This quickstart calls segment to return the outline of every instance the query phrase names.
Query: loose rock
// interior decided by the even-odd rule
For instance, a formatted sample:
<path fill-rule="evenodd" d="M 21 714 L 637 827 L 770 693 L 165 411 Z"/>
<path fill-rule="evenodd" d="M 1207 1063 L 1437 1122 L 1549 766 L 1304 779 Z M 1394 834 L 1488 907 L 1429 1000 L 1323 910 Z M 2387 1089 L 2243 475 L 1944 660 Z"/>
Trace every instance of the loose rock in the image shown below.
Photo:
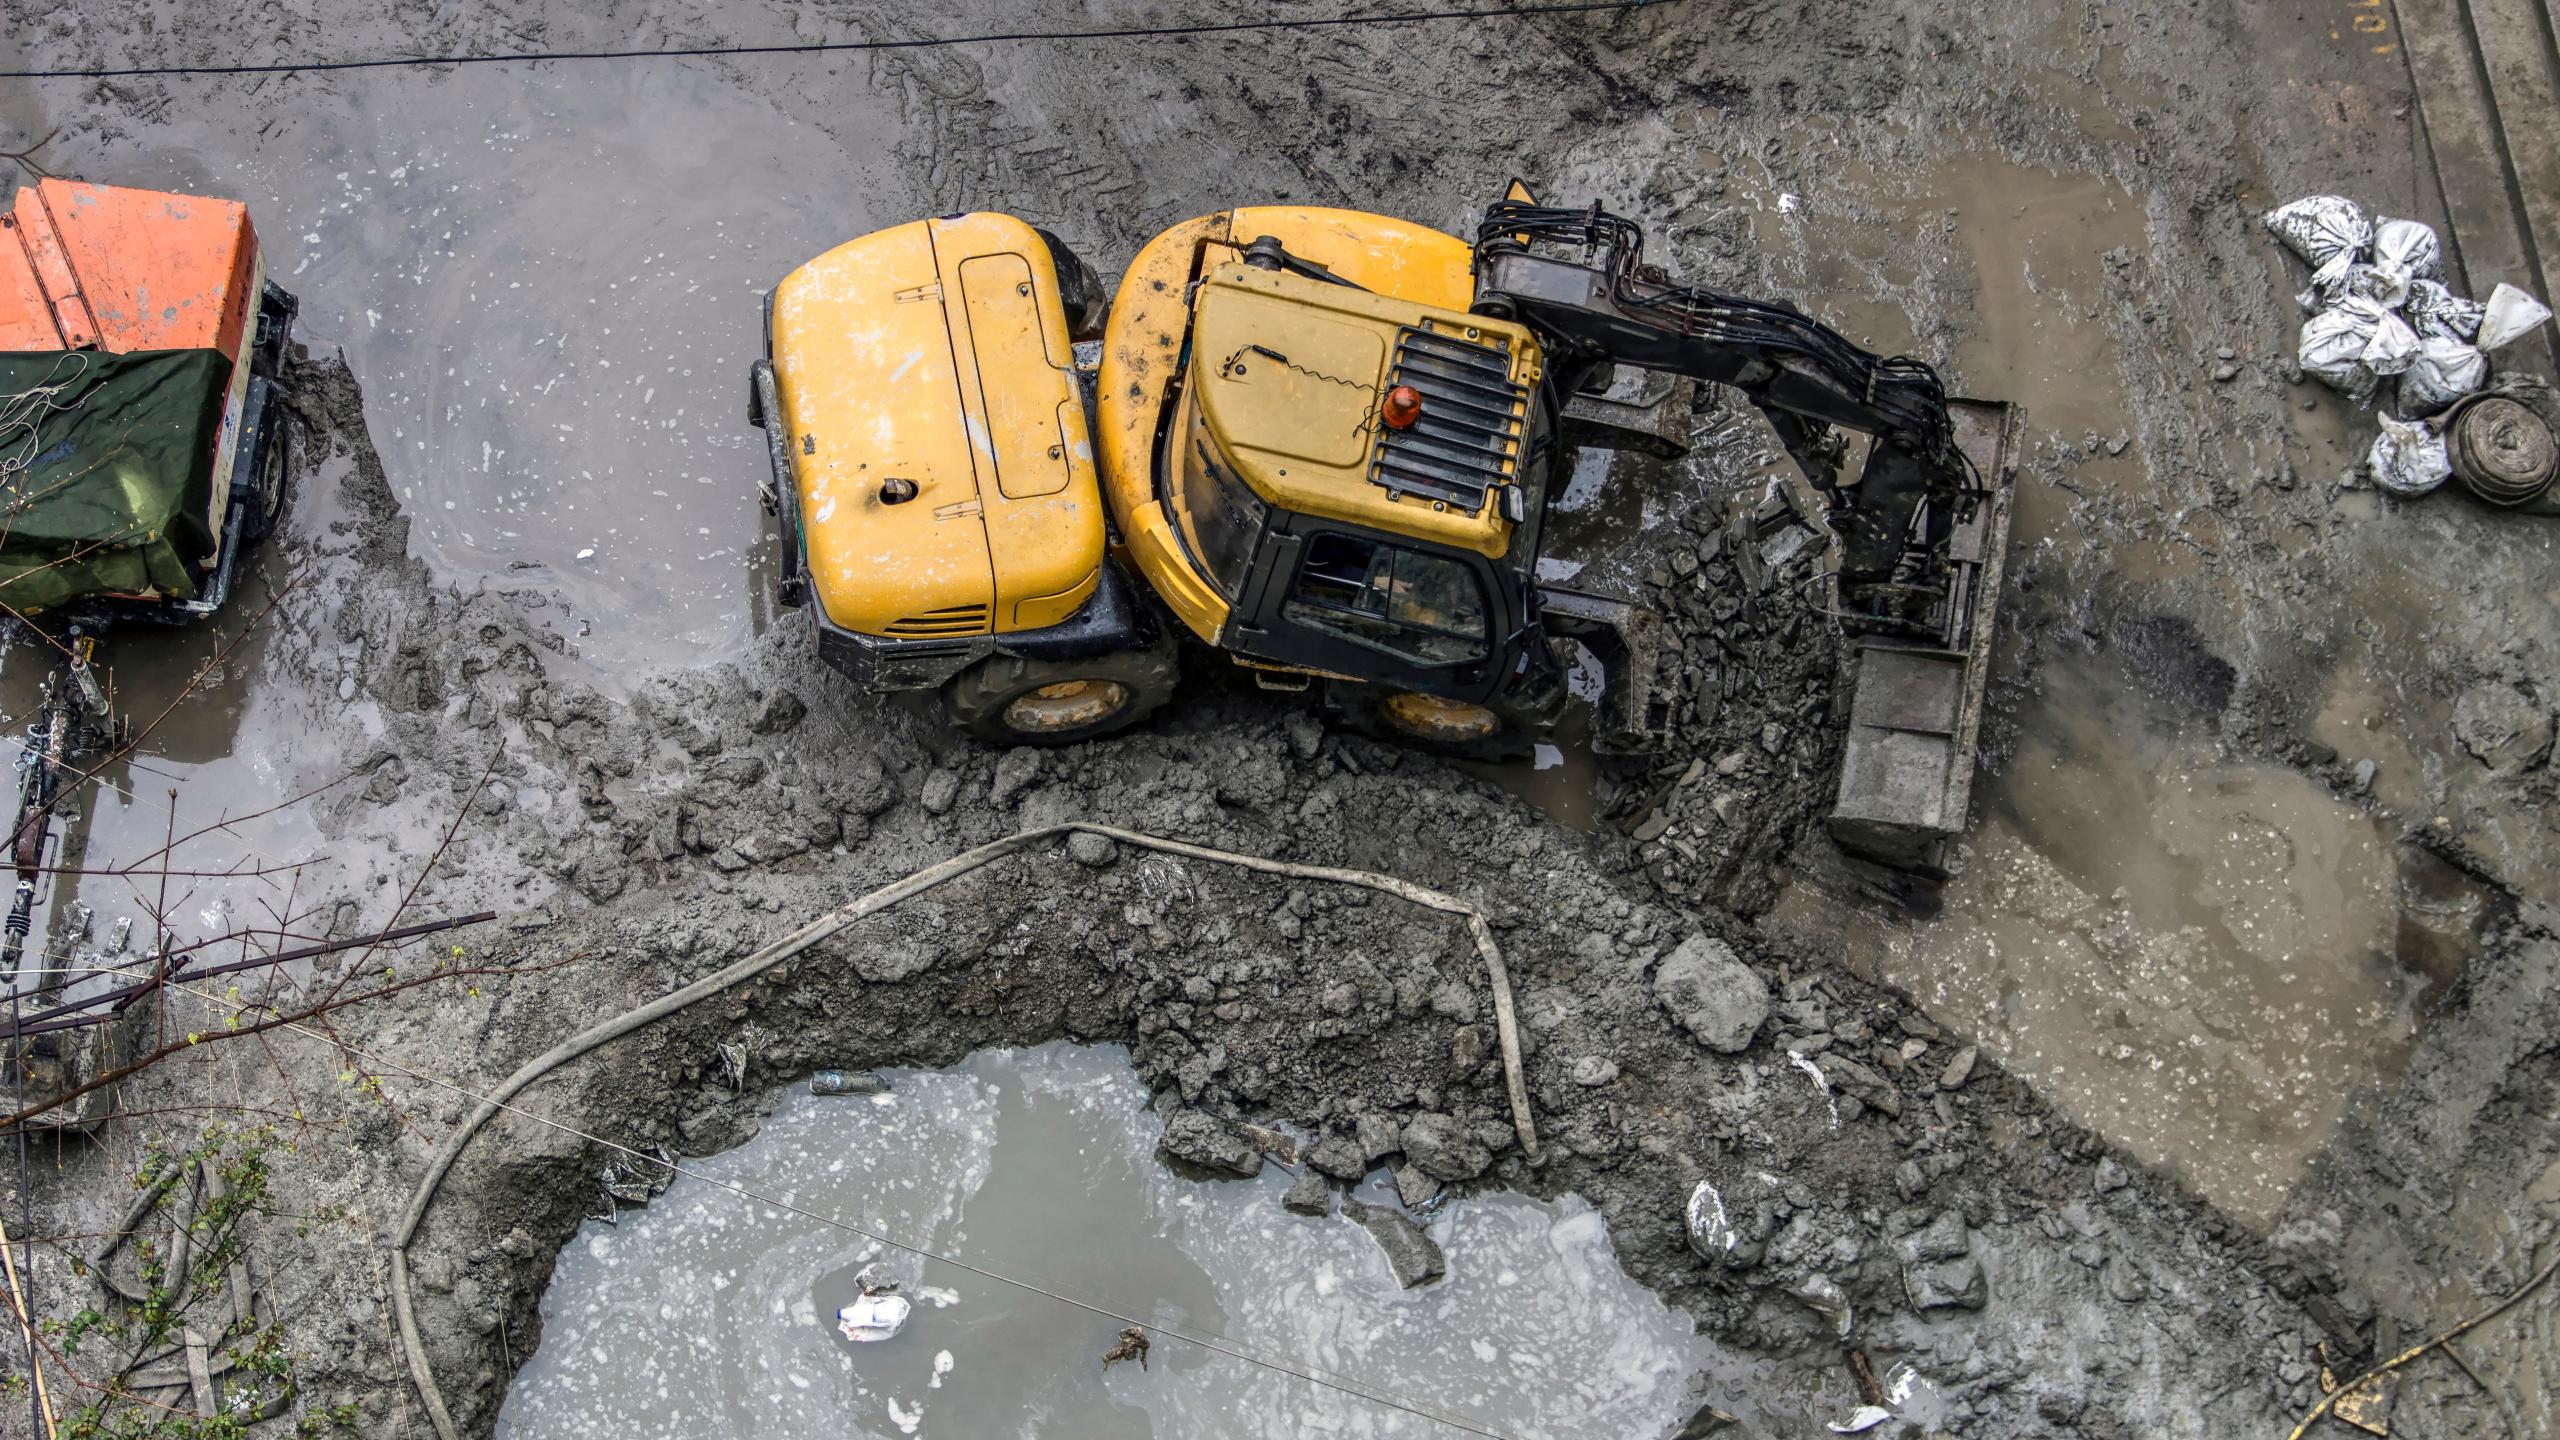
<path fill-rule="evenodd" d="M 1225 1121 L 1201 1111 L 1180 1109 L 1168 1118 L 1158 1152 L 1168 1159 L 1205 1170 L 1249 1178 L 1259 1173 L 1264 1159 L 1261 1152 Z"/>
<path fill-rule="evenodd" d="M 1409 1217 L 1391 1208 L 1344 1199 L 1344 1213 L 1362 1225 L 1378 1243 L 1400 1288 L 1411 1289 L 1445 1276 L 1445 1259 L 1439 1246 Z"/>
<path fill-rule="evenodd" d="M 1771 997 L 1767 986 L 1758 974 L 1740 962 L 1728 945 L 1710 936 L 1692 936 L 1661 962 L 1652 984 L 1657 998 L 1687 1032 L 1701 1044 L 1720 1053 L 1733 1054 L 1745 1051 L 1770 1013 Z"/>

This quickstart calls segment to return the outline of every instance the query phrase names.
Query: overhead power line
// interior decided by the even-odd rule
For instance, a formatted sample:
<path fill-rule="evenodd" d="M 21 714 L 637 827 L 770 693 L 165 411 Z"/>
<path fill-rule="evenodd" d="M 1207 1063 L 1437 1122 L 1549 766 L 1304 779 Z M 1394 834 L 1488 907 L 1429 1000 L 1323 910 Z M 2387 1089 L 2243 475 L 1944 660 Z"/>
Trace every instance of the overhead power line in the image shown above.
<path fill-rule="evenodd" d="M 1564 0 L 1560 3 L 1358 12 L 1336 16 L 1281 18 L 1184 25 L 1134 26 L 1062 31 L 1008 31 L 932 37 L 581 51 L 540 51 L 432 56 L 404 56 L 223 65 L 159 65 L 0 71 L 0 79 L 93 79 L 197 76 L 234 76 L 381 69 L 574 61 L 807 55 L 916 50 L 976 45 L 1199 39 L 1224 35 L 1481 20 L 1501 20 L 1640 9 L 1666 0 Z"/>

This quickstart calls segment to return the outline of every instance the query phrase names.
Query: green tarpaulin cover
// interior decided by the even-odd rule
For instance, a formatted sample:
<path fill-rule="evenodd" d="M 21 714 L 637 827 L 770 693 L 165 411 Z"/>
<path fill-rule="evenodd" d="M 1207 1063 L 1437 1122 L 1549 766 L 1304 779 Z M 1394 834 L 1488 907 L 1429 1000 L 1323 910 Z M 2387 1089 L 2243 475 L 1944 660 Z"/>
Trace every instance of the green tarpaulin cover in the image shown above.
<path fill-rule="evenodd" d="M 87 351 L 0 353 L 0 603 L 26 615 L 95 595 L 154 591 L 188 600 L 197 596 L 197 570 L 217 549 L 207 519 L 213 492 L 211 471 L 232 365 L 220 352 L 208 349 L 107 354 Z"/>

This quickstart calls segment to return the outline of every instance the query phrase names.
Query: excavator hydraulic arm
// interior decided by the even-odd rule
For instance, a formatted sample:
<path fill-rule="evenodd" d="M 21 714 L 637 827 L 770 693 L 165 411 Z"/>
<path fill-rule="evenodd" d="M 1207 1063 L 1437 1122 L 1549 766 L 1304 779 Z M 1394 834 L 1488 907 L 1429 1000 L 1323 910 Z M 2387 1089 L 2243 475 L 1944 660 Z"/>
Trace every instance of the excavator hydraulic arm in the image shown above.
<path fill-rule="evenodd" d="M 1945 573 L 1948 545 L 1988 490 L 1957 442 L 1949 402 L 1933 369 L 1915 360 L 1877 357 L 1790 306 L 1678 284 L 1641 260 L 1641 233 L 1635 223 L 1602 211 L 1504 201 L 1489 210 L 1476 243 L 1476 311 L 1521 320 L 1546 340 L 1568 394 L 1574 387 L 1572 369 L 1624 364 L 1719 383 L 1737 389 L 1760 410 L 1797 464 L 1829 499 L 1830 524 L 1840 541 L 1839 577 L 1843 612 L 1852 627 L 1963 645 L 1963 611 Z M 1834 427 L 1870 436 L 1866 464 L 1854 483 L 1842 483 L 1843 442 Z"/>
<path fill-rule="evenodd" d="M 1936 373 L 1922 361 L 1875 355 L 1789 305 L 1682 285 L 1642 259 L 1640 228 L 1599 208 L 1549 208 L 1516 198 L 1493 205 L 1476 235 L 1474 308 L 1528 325 L 1547 346 L 1557 385 L 1569 395 L 1602 366 L 1629 365 L 1732 386 L 1757 407 L 1828 504 L 1828 524 L 1838 540 L 1835 604 L 1852 641 L 1849 732 L 1831 830 L 1846 847 L 1897 865 L 1930 866 L 1965 824 L 2007 522 L 2005 466 L 2018 420 L 2010 406 L 1948 399 Z M 1844 484 L 1845 428 L 1870 437 L 1862 473 Z"/>

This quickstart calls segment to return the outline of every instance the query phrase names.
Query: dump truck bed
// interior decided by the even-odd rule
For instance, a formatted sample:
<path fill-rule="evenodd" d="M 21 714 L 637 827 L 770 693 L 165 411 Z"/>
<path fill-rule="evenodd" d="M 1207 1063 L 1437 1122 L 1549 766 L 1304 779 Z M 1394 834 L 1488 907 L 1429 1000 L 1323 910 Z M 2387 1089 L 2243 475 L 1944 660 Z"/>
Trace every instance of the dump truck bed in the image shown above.
<path fill-rule="evenodd" d="M 268 412 L 265 382 L 253 374 L 266 288 L 254 227 L 237 202 L 47 179 L 20 190 L 0 221 L 0 601 L 20 615 L 54 614 L 85 603 L 203 606 L 218 600 L 228 568 L 234 490 Z M 267 369 L 282 346 L 281 325 L 270 328 Z"/>

